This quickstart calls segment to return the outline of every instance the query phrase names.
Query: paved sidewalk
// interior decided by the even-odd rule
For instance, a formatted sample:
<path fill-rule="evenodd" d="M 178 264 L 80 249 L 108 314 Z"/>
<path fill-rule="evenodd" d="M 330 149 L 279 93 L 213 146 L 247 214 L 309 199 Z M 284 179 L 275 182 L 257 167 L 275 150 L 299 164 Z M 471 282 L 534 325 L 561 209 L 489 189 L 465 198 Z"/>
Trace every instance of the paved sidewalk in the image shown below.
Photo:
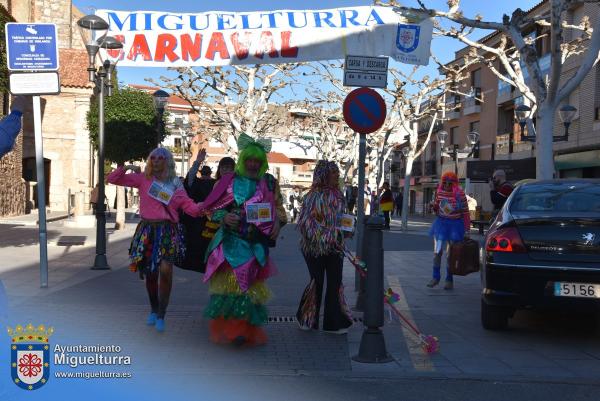
<path fill-rule="evenodd" d="M 94 248 L 90 246 L 69 247 L 50 246 L 50 289 L 40 289 L 35 241 L 18 240 L 0 249 L 0 258 L 5 261 L 0 269 L 0 276 L 7 290 L 11 307 L 10 323 L 45 323 L 55 327 L 52 344 L 117 344 L 134 360 L 131 370 L 141 377 L 172 375 L 175 381 L 183 368 L 188 375 L 209 376 L 227 376 L 246 375 L 391 379 L 416 377 L 468 379 L 597 383 L 600 372 L 600 344 L 597 333 L 581 327 L 570 327 L 579 323 L 564 315 L 547 320 L 528 313 L 519 314 L 507 332 L 487 332 L 479 324 L 479 276 L 475 275 L 456 279 L 455 291 L 425 288 L 430 272 L 431 244 L 429 239 L 418 233 L 409 234 L 393 231 L 385 234 L 386 248 L 396 250 L 385 253 L 387 284 L 401 295 L 400 309 L 425 333 L 439 336 L 441 352 L 430 357 L 423 353 L 411 333 L 388 315 L 384 329 L 388 350 L 395 360 L 386 364 L 359 364 L 350 359 L 357 354 L 363 328 L 360 322 L 361 314 L 356 314 L 357 322 L 346 336 L 300 331 L 293 319 L 302 292 L 308 281 L 308 274 L 297 245 L 298 237 L 293 225 L 285 227 L 272 254 L 279 268 L 279 274 L 268 282 L 275 295 L 268 307 L 271 321 L 266 327 L 269 343 L 263 347 L 238 349 L 211 344 L 208 338 L 207 322 L 201 315 L 208 296 L 200 274 L 176 269 L 171 303 L 167 315 L 167 331 L 161 334 L 144 324 L 148 309 L 143 282 L 127 270 L 127 249 L 135 225 L 131 222 L 124 231 L 110 234 L 108 250 L 111 271 L 94 271 L 89 268 L 93 260 Z M 349 305 L 354 305 L 354 269 L 347 265 L 343 273 Z M 22 227 L 10 227 L 2 232 L 1 240 L 25 237 Z M 60 237 L 64 231 L 56 227 L 53 236 Z"/>

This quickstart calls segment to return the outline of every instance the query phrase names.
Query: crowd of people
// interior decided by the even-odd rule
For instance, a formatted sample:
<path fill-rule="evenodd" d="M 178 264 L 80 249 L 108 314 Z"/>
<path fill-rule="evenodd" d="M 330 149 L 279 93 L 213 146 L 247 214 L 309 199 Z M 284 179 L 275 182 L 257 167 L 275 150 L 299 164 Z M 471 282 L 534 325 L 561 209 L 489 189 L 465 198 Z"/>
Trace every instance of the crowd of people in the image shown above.
<path fill-rule="evenodd" d="M 205 150 L 193 149 L 193 165 L 184 179 L 176 177 L 173 155 L 165 148 L 156 148 L 149 155 L 144 169 L 131 165 L 120 165 L 106 177 L 109 183 L 138 189 L 140 196 L 140 219 L 130 245 L 130 270 L 137 273 L 145 283 L 150 309 L 145 321 L 159 332 L 166 330 L 165 319 L 172 288 L 174 266 L 203 273 L 210 295 L 203 315 L 209 319 L 210 340 L 219 343 L 259 345 L 268 339 L 262 327 L 268 320 L 266 305 L 271 295 L 267 282 L 277 271 L 270 255 L 281 229 L 288 219 L 278 181 L 267 172 L 269 144 L 242 134 L 238 142 L 239 156 L 237 161 L 227 157 L 220 160 L 214 179 L 210 168 L 202 165 L 206 157 Z M 301 329 L 319 329 L 318 319 L 325 277 L 327 277 L 327 288 L 325 293 L 323 330 L 343 335 L 352 322 L 344 297 L 342 283 L 342 256 L 346 237 L 339 228 L 338 216 L 346 210 L 346 201 L 339 187 L 339 169 L 334 162 L 320 161 L 315 170 L 312 187 L 303 197 L 298 188 L 289 197 L 291 220 L 297 221 L 301 237 L 301 249 L 307 265 L 310 281 L 300 301 L 297 320 Z"/>

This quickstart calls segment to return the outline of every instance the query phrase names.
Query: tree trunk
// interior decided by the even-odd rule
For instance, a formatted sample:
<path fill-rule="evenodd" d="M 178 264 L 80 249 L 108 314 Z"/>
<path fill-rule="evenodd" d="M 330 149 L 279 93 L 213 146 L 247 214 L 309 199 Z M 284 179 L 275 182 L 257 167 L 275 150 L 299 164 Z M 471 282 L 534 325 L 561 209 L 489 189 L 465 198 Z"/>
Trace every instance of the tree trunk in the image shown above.
<path fill-rule="evenodd" d="M 125 187 L 121 186 L 117 186 L 117 204 L 116 217 L 115 230 L 120 230 L 125 229 Z"/>
<path fill-rule="evenodd" d="M 537 117 L 536 152 L 536 179 L 550 179 L 554 178 L 555 169 L 554 166 L 553 141 L 554 114 L 554 107 L 550 107 L 543 105 L 539 110 Z"/>
<path fill-rule="evenodd" d="M 408 220 L 410 188 L 410 184 L 412 172 L 413 163 L 413 159 L 410 155 L 406 160 L 406 170 L 404 180 L 403 192 L 402 215 L 402 231 L 407 229 Z"/>

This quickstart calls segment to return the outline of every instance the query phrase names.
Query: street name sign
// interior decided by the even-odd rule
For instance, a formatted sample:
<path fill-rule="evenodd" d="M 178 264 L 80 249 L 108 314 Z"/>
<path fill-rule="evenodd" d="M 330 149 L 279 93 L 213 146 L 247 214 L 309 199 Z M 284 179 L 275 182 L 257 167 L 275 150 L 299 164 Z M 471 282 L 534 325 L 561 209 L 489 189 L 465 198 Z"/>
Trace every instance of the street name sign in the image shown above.
<path fill-rule="evenodd" d="M 343 86 L 372 87 L 383 88 L 387 87 L 388 63 L 388 57 L 377 57 L 357 56 L 347 55 L 345 60 L 344 69 L 344 77 Z"/>
<path fill-rule="evenodd" d="M 366 134 L 371 133 L 379 129 L 384 123 L 386 116 L 386 105 L 382 96 L 374 90 L 369 88 L 358 88 L 349 93 L 344 101 L 343 108 L 343 114 L 346 124 L 355 131 L 361 134 Z"/>

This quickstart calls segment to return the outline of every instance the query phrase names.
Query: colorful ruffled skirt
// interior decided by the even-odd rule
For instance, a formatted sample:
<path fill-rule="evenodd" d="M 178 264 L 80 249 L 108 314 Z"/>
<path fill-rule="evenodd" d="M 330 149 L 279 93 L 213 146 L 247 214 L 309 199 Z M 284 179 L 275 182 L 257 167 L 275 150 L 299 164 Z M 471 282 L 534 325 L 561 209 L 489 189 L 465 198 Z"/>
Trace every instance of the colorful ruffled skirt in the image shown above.
<path fill-rule="evenodd" d="M 266 284 L 266 279 L 275 273 L 275 267 L 268 261 L 265 267 L 261 267 L 255 259 L 234 270 L 224 257 L 222 246 L 218 246 L 211 254 L 208 261 L 205 279 L 209 281 L 209 289 L 210 299 L 204 313 L 205 317 L 210 319 L 209 328 L 211 341 L 222 344 L 231 343 L 254 345 L 266 344 L 267 336 L 262 326 L 267 323 L 268 315 L 265 305 L 272 295 Z M 242 281 L 240 276 L 241 272 L 244 277 Z"/>
<path fill-rule="evenodd" d="M 183 261 L 185 254 L 185 244 L 182 225 L 168 221 L 151 222 L 142 220 L 137 227 L 129 249 L 130 261 L 130 270 L 134 272 L 139 271 L 145 273 L 156 271 L 162 260 L 178 265 Z"/>
<path fill-rule="evenodd" d="M 446 241 L 458 242 L 463 240 L 465 232 L 464 222 L 462 218 L 452 219 L 438 216 L 433 223 L 428 234 L 436 240 L 441 242 Z"/>

